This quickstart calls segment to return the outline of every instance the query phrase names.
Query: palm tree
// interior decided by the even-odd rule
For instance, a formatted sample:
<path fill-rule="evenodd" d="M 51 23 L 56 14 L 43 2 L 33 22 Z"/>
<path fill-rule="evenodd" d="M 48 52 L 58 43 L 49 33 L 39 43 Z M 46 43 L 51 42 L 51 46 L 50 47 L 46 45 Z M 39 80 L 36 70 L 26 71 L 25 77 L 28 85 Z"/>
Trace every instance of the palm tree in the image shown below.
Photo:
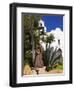
<path fill-rule="evenodd" d="M 48 43 L 50 48 L 50 44 L 54 41 L 56 40 L 54 40 L 55 38 L 53 34 L 50 34 L 50 35 L 46 37 L 46 48 L 47 48 Z"/>

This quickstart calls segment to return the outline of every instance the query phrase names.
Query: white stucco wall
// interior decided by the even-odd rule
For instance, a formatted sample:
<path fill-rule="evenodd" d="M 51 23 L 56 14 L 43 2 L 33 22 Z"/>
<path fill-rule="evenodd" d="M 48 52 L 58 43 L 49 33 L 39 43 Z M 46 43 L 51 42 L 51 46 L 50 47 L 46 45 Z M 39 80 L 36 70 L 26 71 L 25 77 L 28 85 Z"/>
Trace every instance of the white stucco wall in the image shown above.
<path fill-rule="evenodd" d="M 51 31 L 50 33 L 52 33 L 54 35 L 55 39 L 55 41 L 51 43 L 51 46 L 55 47 L 54 48 L 58 47 L 56 48 L 61 48 L 63 56 L 64 54 L 64 33 L 60 28 L 56 28 L 56 29 Z M 58 44 L 58 40 L 60 40 L 60 45 Z"/>

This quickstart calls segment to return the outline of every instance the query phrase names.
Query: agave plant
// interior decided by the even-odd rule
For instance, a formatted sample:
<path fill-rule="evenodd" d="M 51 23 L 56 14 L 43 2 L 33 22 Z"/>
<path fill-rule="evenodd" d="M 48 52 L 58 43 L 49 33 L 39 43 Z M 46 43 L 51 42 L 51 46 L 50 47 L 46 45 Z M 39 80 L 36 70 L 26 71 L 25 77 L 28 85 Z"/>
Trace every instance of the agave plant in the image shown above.
<path fill-rule="evenodd" d="M 62 63 L 62 58 L 61 60 L 62 56 L 62 51 L 59 47 L 59 49 L 55 48 L 54 50 L 54 47 L 50 47 L 46 49 L 46 54 L 47 66 L 45 67 L 47 67 L 46 70 L 47 70 L 48 67 L 49 69 L 53 69 L 56 64 Z"/>

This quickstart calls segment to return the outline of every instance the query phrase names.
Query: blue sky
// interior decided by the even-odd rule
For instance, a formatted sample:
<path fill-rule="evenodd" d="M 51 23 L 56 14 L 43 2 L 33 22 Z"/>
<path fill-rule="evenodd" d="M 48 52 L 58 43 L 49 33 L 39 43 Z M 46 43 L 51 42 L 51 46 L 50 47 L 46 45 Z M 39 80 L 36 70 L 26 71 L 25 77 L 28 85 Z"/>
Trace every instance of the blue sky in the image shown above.
<path fill-rule="evenodd" d="M 47 29 L 47 32 L 49 32 L 53 29 L 56 29 L 57 27 L 61 29 L 63 32 L 63 15 L 50 15 L 48 16 L 43 16 L 42 19 L 44 22 Z"/>

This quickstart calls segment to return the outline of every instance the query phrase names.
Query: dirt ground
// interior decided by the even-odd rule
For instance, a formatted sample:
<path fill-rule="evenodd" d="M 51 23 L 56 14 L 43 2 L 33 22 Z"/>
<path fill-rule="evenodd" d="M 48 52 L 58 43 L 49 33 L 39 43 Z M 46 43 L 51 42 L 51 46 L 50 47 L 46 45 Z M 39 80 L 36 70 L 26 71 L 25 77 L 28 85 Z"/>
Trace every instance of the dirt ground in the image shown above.
<path fill-rule="evenodd" d="M 48 73 L 45 69 L 46 67 L 45 66 L 42 68 L 38 68 L 37 72 L 33 67 L 32 71 L 30 68 L 30 71 L 27 67 L 27 70 L 24 70 L 24 75 L 37 75 L 37 73 L 40 74 L 52 74 L 63 73 L 63 70 L 56 70 L 56 69 L 48 71 Z"/>

